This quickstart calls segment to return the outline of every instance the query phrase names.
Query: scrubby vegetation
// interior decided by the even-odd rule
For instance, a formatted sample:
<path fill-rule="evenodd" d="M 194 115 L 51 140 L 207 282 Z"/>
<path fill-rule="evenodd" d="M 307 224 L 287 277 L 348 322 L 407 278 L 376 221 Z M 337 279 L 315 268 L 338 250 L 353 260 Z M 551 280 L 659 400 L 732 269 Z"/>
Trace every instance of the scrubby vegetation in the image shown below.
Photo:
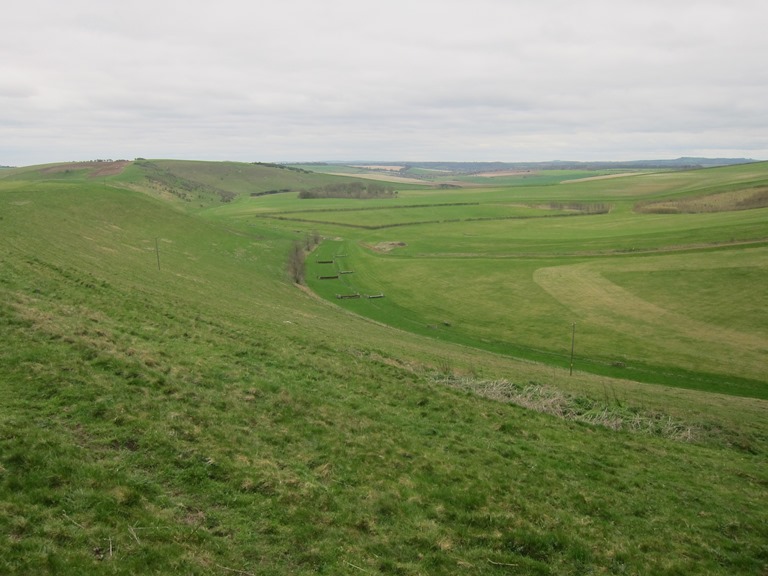
<path fill-rule="evenodd" d="M 254 165 L 285 170 L 289 170 L 297 172 L 304 174 L 310 174 L 311 172 L 298 167 L 281 164 L 261 162 L 253 162 Z"/>
<path fill-rule="evenodd" d="M 611 209 L 611 205 L 606 203 L 594 203 L 592 204 L 580 202 L 551 202 L 547 205 L 550 210 L 563 211 L 571 211 L 583 214 L 607 214 Z"/>
<path fill-rule="evenodd" d="M 348 198 L 361 199 L 384 198 L 393 198 L 397 196 L 397 191 L 392 187 L 374 182 L 358 182 L 339 183 L 329 184 L 322 187 L 317 187 L 306 190 L 302 190 L 299 194 L 299 198 L 306 199 L 331 198 Z"/>
<path fill-rule="evenodd" d="M 217 197 L 222 202 L 231 202 L 237 195 L 232 191 L 208 185 L 180 176 L 167 168 L 163 168 L 156 163 L 147 160 L 135 161 L 137 166 L 141 167 L 145 181 L 144 185 L 161 193 L 172 195 L 186 202 L 206 200 L 212 196 Z"/>
<path fill-rule="evenodd" d="M 668 214 L 686 213 L 690 214 L 722 212 L 736 210 L 748 210 L 768 207 L 768 187 L 748 187 L 734 190 L 705 195 L 665 200 L 658 200 L 638 202 L 634 208 L 639 212 L 645 213 Z"/>

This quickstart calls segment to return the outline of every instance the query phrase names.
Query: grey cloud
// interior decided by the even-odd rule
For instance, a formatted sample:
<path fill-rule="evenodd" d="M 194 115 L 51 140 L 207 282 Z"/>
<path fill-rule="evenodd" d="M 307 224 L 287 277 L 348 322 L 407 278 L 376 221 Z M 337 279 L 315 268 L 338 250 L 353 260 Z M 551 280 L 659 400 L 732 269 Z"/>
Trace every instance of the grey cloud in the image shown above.
<path fill-rule="evenodd" d="M 765 101 L 768 73 L 761 63 L 768 41 L 760 29 L 768 10 L 762 2 L 586 0 L 577 4 L 558 0 L 472 0 L 373 3 L 356 0 L 287 0 L 267 6 L 242 0 L 163 2 L 136 0 L 107 8 L 94 0 L 30 0 L 5 9 L 6 33 L 0 41 L 6 56 L 0 64 L 0 134 L 4 143 L 0 164 L 70 159 L 75 153 L 128 158 L 132 155 L 257 160 L 370 158 L 544 160 L 680 155 L 709 150 L 767 158 L 768 106 Z"/>

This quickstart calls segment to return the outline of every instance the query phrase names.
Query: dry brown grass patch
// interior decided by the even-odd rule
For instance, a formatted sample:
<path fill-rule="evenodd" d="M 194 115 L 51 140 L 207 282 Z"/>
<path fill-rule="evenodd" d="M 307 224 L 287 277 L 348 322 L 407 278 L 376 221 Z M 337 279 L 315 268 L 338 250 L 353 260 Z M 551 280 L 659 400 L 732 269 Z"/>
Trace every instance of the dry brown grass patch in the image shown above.
<path fill-rule="evenodd" d="M 575 421 L 599 426 L 613 430 L 665 437 L 679 441 L 688 442 L 696 440 L 703 434 L 697 426 L 676 420 L 660 411 L 642 410 L 623 405 L 617 398 L 609 398 L 607 392 L 605 400 L 597 400 L 584 396 L 573 395 L 556 388 L 531 382 L 527 384 L 516 384 L 506 380 L 482 380 L 469 377 L 458 377 L 454 375 L 441 375 L 433 377 L 435 381 L 453 388 L 474 393 L 499 402 L 509 403 L 566 420 Z"/>
<path fill-rule="evenodd" d="M 635 211 L 643 213 L 669 214 L 682 213 L 710 213 L 754 209 L 768 207 L 768 186 L 762 186 L 695 197 L 691 197 L 674 200 L 664 200 L 639 203 L 635 205 Z"/>

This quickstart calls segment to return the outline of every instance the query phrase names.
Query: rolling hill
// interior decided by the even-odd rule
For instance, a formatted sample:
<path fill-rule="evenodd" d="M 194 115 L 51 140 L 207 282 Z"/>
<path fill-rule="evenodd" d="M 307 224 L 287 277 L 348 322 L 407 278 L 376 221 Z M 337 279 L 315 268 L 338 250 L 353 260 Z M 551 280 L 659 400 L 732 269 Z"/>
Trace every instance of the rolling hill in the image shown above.
<path fill-rule="evenodd" d="M 665 386 L 562 369 L 392 327 L 336 306 L 293 284 L 285 271 L 291 246 L 317 226 L 331 239 L 345 226 L 256 217 L 259 213 L 295 209 L 295 190 L 351 179 L 255 164 L 136 160 L 106 174 L 97 163 L 18 168 L 0 171 L 0 532 L 0 572 L 10 574 L 637 574 L 759 574 L 768 570 L 767 401 Z M 423 204 L 424 188 L 409 202 Z"/>

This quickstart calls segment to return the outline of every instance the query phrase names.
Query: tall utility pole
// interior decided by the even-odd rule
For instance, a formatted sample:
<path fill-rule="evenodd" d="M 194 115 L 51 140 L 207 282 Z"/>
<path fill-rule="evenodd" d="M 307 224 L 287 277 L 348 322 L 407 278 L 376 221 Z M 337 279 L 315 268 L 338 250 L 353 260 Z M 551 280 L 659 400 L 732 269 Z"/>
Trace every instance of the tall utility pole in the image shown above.
<path fill-rule="evenodd" d="M 575 335 L 576 325 L 575 321 L 572 325 L 572 343 L 571 347 L 570 366 L 569 375 L 572 375 L 573 371 L 574 348 L 575 346 Z"/>

